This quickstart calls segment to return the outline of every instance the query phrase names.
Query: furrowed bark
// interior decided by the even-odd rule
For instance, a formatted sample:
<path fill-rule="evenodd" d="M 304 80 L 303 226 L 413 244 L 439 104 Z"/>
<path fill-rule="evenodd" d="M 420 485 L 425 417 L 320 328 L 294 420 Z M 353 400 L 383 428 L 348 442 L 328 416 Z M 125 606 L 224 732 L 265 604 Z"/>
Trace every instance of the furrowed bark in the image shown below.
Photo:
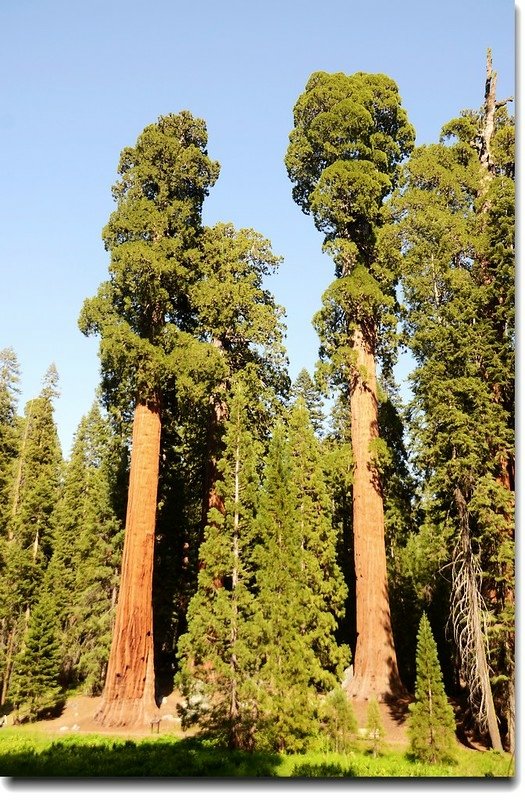
<path fill-rule="evenodd" d="M 357 638 L 352 677 L 347 687 L 348 696 L 359 699 L 398 697 L 404 693 L 398 670 L 392 631 L 387 581 L 383 495 L 379 476 L 372 462 L 371 444 L 379 436 L 377 390 L 374 353 L 370 335 L 358 327 L 354 336 L 355 371 L 351 393 L 351 423 L 354 464 L 353 495 L 353 525 L 356 584 L 356 618 Z"/>
<path fill-rule="evenodd" d="M 135 409 L 125 537 L 120 586 L 113 637 L 102 703 L 94 718 L 102 724 L 108 726 L 148 725 L 156 715 L 153 637 L 152 584 L 161 427 L 159 403 L 155 402 L 150 404 L 139 403 Z"/>

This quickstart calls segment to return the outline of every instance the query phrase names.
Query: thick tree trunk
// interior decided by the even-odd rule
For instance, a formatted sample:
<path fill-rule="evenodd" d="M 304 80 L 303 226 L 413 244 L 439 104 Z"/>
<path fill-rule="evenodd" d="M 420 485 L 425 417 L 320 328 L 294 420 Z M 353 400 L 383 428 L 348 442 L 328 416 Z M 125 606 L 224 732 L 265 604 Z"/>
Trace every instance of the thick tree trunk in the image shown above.
<path fill-rule="evenodd" d="M 156 715 L 153 642 L 152 583 L 161 426 L 159 403 L 139 404 L 135 409 L 124 548 L 120 586 L 113 637 L 102 703 L 95 717 L 104 726 L 129 726 L 149 724 Z"/>
<path fill-rule="evenodd" d="M 399 676 L 392 632 L 387 582 L 383 498 L 379 475 L 372 462 L 372 444 L 378 436 L 378 408 L 374 353 L 370 338 L 358 327 L 354 336 L 353 350 L 355 357 L 354 379 L 351 389 L 351 424 L 354 465 L 353 496 L 353 526 L 356 585 L 356 617 L 357 638 L 352 677 L 347 686 L 348 696 L 360 699 L 375 697 L 382 699 L 403 695 L 403 688 Z"/>

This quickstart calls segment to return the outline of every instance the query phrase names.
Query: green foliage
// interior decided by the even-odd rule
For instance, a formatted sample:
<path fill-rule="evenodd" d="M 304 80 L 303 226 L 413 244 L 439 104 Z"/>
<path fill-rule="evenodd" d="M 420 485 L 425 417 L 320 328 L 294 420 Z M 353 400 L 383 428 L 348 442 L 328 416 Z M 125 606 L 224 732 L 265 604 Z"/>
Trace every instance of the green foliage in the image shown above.
<path fill-rule="evenodd" d="M 2 621 L 2 699 L 8 698 L 14 657 L 23 649 L 31 613 L 44 589 L 44 580 L 53 545 L 53 514 L 59 493 L 62 465 L 61 452 L 53 416 L 53 398 L 56 394 L 56 370 L 53 366 L 46 374 L 40 396 L 27 403 L 21 426 L 17 459 L 13 466 L 7 538 L 3 547 L 2 581 L 4 588 L 0 594 Z"/>
<path fill-rule="evenodd" d="M 202 730 L 217 735 L 219 740 L 233 748 L 251 749 L 257 717 L 254 682 L 260 660 L 257 648 L 257 633 L 254 628 L 253 557 L 254 522 L 256 505 L 256 471 L 259 449 L 249 432 L 246 392 L 243 386 L 237 383 L 224 438 L 224 451 L 219 466 L 221 478 L 216 487 L 224 502 L 224 512 L 212 508 L 199 556 L 201 563 L 197 590 L 190 603 L 188 611 L 188 631 L 179 641 L 179 656 L 183 664 L 179 677 L 179 684 L 184 695 L 183 720 L 186 726 L 198 723 Z"/>
<path fill-rule="evenodd" d="M 27 717 L 30 721 L 55 710 L 62 696 L 62 690 L 59 683 L 61 661 L 58 622 L 54 597 L 49 587 L 40 596 L 31 614 L 23 646 L 15 658 L 12 681 L 11 697 L 17 709 L 17 715 L 21 718 Z"/>
<path fill-rule="evenodd" d="M 417 759 L 431 764 L 453 760 L 455 748 L 455 723 L 454 714 L 445 694 L 436 646 L 427 616 L 422 614 L 418 635 L 416 659 L 417 676 L 416 680 L 415 701 L 410 707 L 410 726 L 411 754 Z"/>
<path fill-rule="evenodd" d="M 358 729 L 357 722 L 352 705 L 345 691 L 338 686 L 326 696 L 321 703 L 319 713 L 321 724 L 321 728 L 329 746 L 329 749 L 339 753 L 348 753 Z"/>
<path fill-rule="evenodd" d="M 177 345 L 177 329 L 186 330 L 192 326 L 192 315 L 188 297 L 191 284 L 198 280 L 191 254 L 201 230 L 201 213 L 203 201 L 218 177 L 219 165 L 209 159 L 206 150 L 207 136 L 204 122 L 185 111 L 158 118 L 157 123 L 147 126 L 139 137 L 135 146 L 122 150 L 118 169 L 120 177 L 112 190 L 117 206 L 103 232 L 104 245 L 110 254 L 110 280 L 102 284 L 96 297 L 85 302 L 78 322 L 84 334 L 97 333 L 101 336 L 100 354 L 106 403 L 122 408 L 134 402 L 136 396 L 148 401 L 166 383 L 175 362 L 167 359 Z"/>
<path fill-rule="evenodd" d="M 198 316 L 196 334 L 205 341 L 212 341 L 220 350 L 227 363 L 226 374 L 230 379 L 235 375 L 245 383 L 248 389 L 253 385 L 254 399 L 262 394 L 260 400 L 271 401 L 271 394 L 264 398 L 265 387 L 272 392 L 283 393 L 287 390 L 288 379 L 285 373 L 286 364 L 283 343 L 283 310 L 264 286 L 264 279 L 274 273 L 282 259 L 273 254 L 270 242 L 253 229 L 236 230 L 231 224 L 219 223 L 211 228 L 206 228 L 203 233 L 199 266 L 202 278 L 192 285 L 190 293 L 191 302 Z"/>
<path fill-rule="evenodd" d="M 261 717 L 257 739 L 258 745 L 281 751 L 303 750 L 309 737 L 317 735 L 318 723 L 315 715 L 318 689 L 333 689 L 349 659 L 348 649 L 337 645 L 334 637 L 335 617 L 341 615 L 346 592 L 341 575 L 335 563 L 335 535 L 331 528 L 329 499 L 321 466 L 319 448 L 304 405 L 301 401 L 292 410 L 287 433 L 282 423 L 277 424 L 269 449 L 263 486 L 260 496 L 257 523 L 260 542 L 256 549 L 257 621 L 261 635 L 259 647 L 264 655 L 257 679 Z"/>
<path fill-rule="evenodd" d="M 368 701 L 367 712 L 367 736 L 371 743 L 370 748 L 373 756 L 376 757 L 381 750 L 384 742 L 385 733 L 381 718 L 381 713 L 379 704 L 376 698 L 372 698 Z"/>
<path fill-rule="evenodd" d="M 0 773 L 7 776 L 27 778 L 38 777 L 227 777 L 254 778 L 262 777 L 285 778 L 291 777 L 436 778 L 513 778 L 513 760 L 506 754 L 463 749 L 458 751 L 457 764 L 426 765 L 408 758 L 401 752 L 390 752 L 373 758 L 357 751 L 345 754 L 311 752 L 294 755 L 280 755 L 263 752 L 232 751 L 218 748 L 205 741 L 193 738 L 181 739 L 163 734 L 154 740 L 147 738 L 131 740 L 121 736 L 78 734 L 53 735 L 37 732 L 32 725 L 22 728 L 3 728 L 0 734 Z"/>
<path fill-rule="evenodd" d="M 311 76 L 294 109 L 294 126 L 285 160 L 289 176 L 293 184 L 293 197 L 305 213 L 311 213 L 317 228 L 325 234 L 325 247 L 335 260 L 336 278 L 323 297 L 323 307 L 313 320 L 321 340 L 321 359 L 325 362 L 324 379 L 330 378 L 336 386 L 348 384 L 354 367 L 352 360 L 352 335 L 357 325 L 365 331 L 373 349 L 381 341 L 380 353 L 388 366 L 396 338 L 396 320 L 392 313 L 395 305 L 395 280 L 391 270 L 377 248 L 378 237 L 383 223 L 383 202 L 398 184 L 401 174 L 400 164 L 413 148 L 414 132 L 401 105 L 396 83 L 386 76 L 358 72 L 351 76 L 318 72 Z"/>
<path fill-rule="evenodd" d="M 89 694 L 101 692 L 108 658 L 118 580 L 123 534 L 113 509 L 112 496 L 114 447 L 108 421 L 102 416 L 99 405 L 95 402 L 89 412 L 81 421 L 75 436 L 70 460 L 66 467 L 61 495 L 55 511 L 53 554 L 47 570 L 47 579 L 54 587 L 57 618 L 61 629 L 61 681 L 68 686 L 82 686 Z"/>
<path fill-rule="evenodd" d="M 295 402 L 301 397 L 308 411 L 310 422 L 317 436 L 322 435 L 324 424 L 323 401 L 321 391 L 312 379 L 308 371 L 303 368 L 299 373 L 291 388 L 291 397 Z"/>
<path fill-rule="evenodd" d="M 6 536 L 9 517 L 9 503 L 14 465 L 18 450 L 19 432 L 16 413 L 19 378 L 19 367 L 16 353 L 10 348 L 6 348 L 0 351 L 0 546 L 3 550 L 3 541 Z M 0 549 L 0 566 L 2 557 Z"/>
<path fill-rule="evenodd" d="M 484 167 L 480 157 L 486 121 L 486 107 L 479 112 L 463 112 L 461 117 L 444 126 L 441 143 L 416 148 L 406 168 L 406 186 L 390 202 L 391 224 L 385 227 L 382 242 L 384 257 L 393 261 L 401 275 L 405 304 L 405 335 L 417 365 L 411 376 L 413 396 L 409 409 L 412 450 L 422 486 L 426 524 L 439 531 L 440 541 L 448 537 L 446 563 L 451 563 L 454 547 L 465 534 L 475 557 L 479 558 L 483 575 L 480 588 L 493 621 L 488 630 L 493 672 L 507 677 L 495 692 L 502 714 L 510 720 L 513 701 L 507 691 L 514 672 L 512 649 L 514 588 L 513 544 L 514 434 L 514 251 L 513 121 L 503 105 L 497 106 L 488 162 Z M 454 498 L 463 496 L 468 517 Z"/>

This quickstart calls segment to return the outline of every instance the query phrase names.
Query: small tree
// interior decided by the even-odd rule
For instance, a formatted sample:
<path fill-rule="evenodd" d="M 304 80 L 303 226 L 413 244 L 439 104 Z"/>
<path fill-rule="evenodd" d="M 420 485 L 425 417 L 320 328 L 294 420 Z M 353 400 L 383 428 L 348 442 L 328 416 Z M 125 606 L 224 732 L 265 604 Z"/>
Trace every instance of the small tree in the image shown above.
<path fill-rule="evenodd" d="M 338 687 L 326 696 L 321 705 L 320 712 L 321 726 L 330 746 L 338 752 L 346 752 L 354 736 L 357 732 L 357 722 L 351 702 L 342 688 Z"/>
<path fill-rule="evenodd" d="M 378 755 L 380 749 L 384 738 L 384 728 L 382 724 L 379 704 L 377 698 L 373 697 L 368 701 L 367 718 L 367 727 L 368 737 L 371 741 L 371 750 L 374 757 Z"/>
<path fill-rule="evenodd" d="M 410 730 L 411 752 L 416 759 L 430 763 L 435 763 L 451 760 L 453 756 L 455 724 L 453 711 L 447 700 L 445 692 L 435 643 L 427 616 L 423 614 L 419 627 L 416 658 L 417 677 L 416 682 L 416 702 L 410 705 Z"/>
<path fill-rule="evenodd" d="M 32 721 L 45 714 L 53 711 L 58 705 L 63 695 L 59 682 L 61 660 L 59 632 L 55 604 L 51 592 L 44 590 L 31 616 L 23 648 L 16 656 L 13 673 L 13 699 L 16 707 Z"/>

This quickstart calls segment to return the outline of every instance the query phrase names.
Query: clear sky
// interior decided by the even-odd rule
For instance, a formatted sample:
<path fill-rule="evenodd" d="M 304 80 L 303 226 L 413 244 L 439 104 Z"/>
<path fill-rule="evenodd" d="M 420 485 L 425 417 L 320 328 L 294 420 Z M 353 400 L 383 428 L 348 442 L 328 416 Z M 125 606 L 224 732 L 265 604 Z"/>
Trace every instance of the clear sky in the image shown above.
<path fill-rule="evenodd" d="M 161 115 L 186 109 L 207 120 L 210 156 L 222 163 L 221 175 L 205 204 L 205 222 L 227 221 L 255 229 L 267 236 L 284 260 L 270 287 L 287 312 L 287 343 L 292 380 L 303 366 L 312 371 L 319 343 L 310 321 L 333 274 L 330 262 L 321 252 L 322 237 L 294 203 L 283 162 L 295 102 L 313 70 L 384 72 L 396 80 L 420 144 L 437 140 L 441 125 L 464 108 L 479 108 L 483 99 L 486 48 L 492 48 L 500 99 L 514 94 L 514 0 L 265 0 L 184 0 L 0 0 L 0 348 L 13 346 L 21 363 L 22 381 L 21 406 L 40 391 L 42 376 L 53 360 L 58 367 L 61 395 L 56 404 L 56 419 L 65 455 L 69 454 L 73 433 L 92 403 L 99 378 L 96 338 L 85 339 L 76 326 L 83 299 L 93 294 L 107 275 L 108 257 L 102 245 L 101 230 L 114 206 L 110 193 L 121 148 L 134 144 L 142 129 Z"/>

